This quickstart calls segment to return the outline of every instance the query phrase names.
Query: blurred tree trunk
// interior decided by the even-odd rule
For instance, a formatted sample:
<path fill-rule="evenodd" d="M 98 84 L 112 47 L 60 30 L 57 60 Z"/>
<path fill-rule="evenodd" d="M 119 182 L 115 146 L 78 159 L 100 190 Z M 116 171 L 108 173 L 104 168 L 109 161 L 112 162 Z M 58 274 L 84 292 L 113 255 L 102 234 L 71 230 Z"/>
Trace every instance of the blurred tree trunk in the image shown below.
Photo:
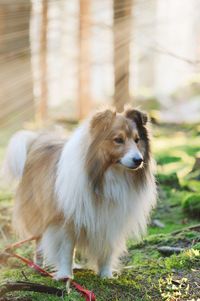
<path fill-rule="evenodd" d="M 131 29 L 131 20 L 133 0 L 113 0 L 113 23 L 114 45 L 114 104 L 119 112 L 123 110 L 124 105 L 130 101 L 129 86 L 129 77 L 130 55 L 130 51 Z"/>
<path fill-rule="evenodd" d="M 90 82 L 90 33 L 90 12 L 91 0 L 80 0 L 80 18 L 79 23 L 80 21 L 79 28 L 79 64 L 79 119 L 81 119 L 87 116 L 91 108 Z"/>
<path fill-rule="evenodd" d="M 40 39 L 39 62 L 40 60 L 40 97 L 38 105 L 38 109 L 37 116 L 39 120 L 39 122 L 44 122 L 47 117 L 48 111 L 48 93 L 47 72 L 47 40 L 48 20 L 48 0 L 42 0 L 41 22 Z"/>
<path fill-rule="evenodd" d="M 15 126 L 16 125 L 21 126 L 20 123 L 24 121 L 29 120 L 34 117 L 34 108 L 33 85 L 31 62 L 30 39 L 29 28 L 31 9 L 31 5 L 30 1 L 24 0 L 13 1 L 11 0 L 0 0 L 0 120 L 1 124 L 6 126 L 11 125 Z"/>
<path fill-rule="evenodd" d="M 138 88 L 147 90 L 150 94 L 152 90 L 155 91 L 156 77 L 156 60 L 157 54 L 155 50 L 149 47 L 138 47 L 138 53 L 140 58 L 138 63 L 137 84 Z M 156 21 L 158 17 L 158 23 L 161 16 L 157 16 L 158 4 L 158 0 L 148 0 L 148 9 L 144 9 L 144 2 L 137 6 L 137 14 L 143 16 L 137 20 L 137 26 L 142 29 L 134 32 L 134 36 L 137 41 L 138 45 L 145 45 L 148 35 L 156 35 L 159 26 Z M 143 23 L 145 19 L 145 24 Z M 141 35 L 141 30 L 143 31 Z"/>

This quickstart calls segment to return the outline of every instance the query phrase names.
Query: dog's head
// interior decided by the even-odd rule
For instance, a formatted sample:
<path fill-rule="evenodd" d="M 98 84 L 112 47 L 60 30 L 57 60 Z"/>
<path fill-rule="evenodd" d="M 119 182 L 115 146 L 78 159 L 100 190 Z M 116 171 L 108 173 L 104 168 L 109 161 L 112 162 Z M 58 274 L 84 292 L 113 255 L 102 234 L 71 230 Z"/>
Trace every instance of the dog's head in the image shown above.
<path fill-rule="evenodd" d="M 87 160 L 87 166 L 90 178 L 95 186 L 102 182 L 103 175 L 110 166 L 117 165 L 121 165 L 122 168 L 128 169 L 134 172 L 139 169 L 144 168 L 148 165 L 150 149 L 147 126 L 146 127 L 148 119 L 146 114 L 138 110 L 128 108 L 122 113 L 117 113 L 111 110 L 107 110 L 99 112 L 92 118 L 90 126 L 91 143 L 88 151 Z"/>

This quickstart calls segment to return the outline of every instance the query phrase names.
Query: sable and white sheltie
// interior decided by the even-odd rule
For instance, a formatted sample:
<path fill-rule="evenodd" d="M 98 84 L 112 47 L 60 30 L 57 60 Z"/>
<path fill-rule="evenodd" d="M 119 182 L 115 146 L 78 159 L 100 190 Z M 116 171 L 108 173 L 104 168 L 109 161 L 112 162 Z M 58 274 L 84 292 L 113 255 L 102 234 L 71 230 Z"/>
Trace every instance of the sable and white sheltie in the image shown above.
<path fill-rule="evenodd" d="M 68 141 L 48 134 L 39 134 L 29 131 L 22 131 L 15 134 L 9 143 L 5 165 L 6 169 L 19 181 L 14 208 L 14 217 L 13 221 L 14 227 L 21 236 L 28 237 L 33 236 L 37 237 L 37 243 L 35 260 L 38 262 L 42 254 L 48 263 L 56 269 L 55 278 L 73 277 L 73 260 L 75 249 L 85 256 L 102 277 L 112 277 L 113 269 L 116 265 L 119 258 L 126 249 L 126 238 L 131 237 L 138 240 L 145 232 L 151 209 L 156 204 L 156 187 L 153 172 L 153 167 L 150 149 L 150 142 L 147 125 L 147 117 L 145 113 L 130 108 L 121 113 L 117 113 L 109 109 L 97 112 L 77 129 Z"/>

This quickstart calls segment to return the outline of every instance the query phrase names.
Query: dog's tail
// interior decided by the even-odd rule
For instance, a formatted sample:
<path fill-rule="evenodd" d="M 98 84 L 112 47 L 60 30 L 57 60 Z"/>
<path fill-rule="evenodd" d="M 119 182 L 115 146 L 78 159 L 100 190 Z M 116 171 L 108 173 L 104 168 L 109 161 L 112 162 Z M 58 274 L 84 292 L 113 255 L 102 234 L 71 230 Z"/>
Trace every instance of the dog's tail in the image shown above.
<path fill-rule="evenodd" d="M 2 170 L 2 174 L 6 180 L 18 180 L 22 177 L 25 164 L 29 147 L 33 141 L 37 138 L 38 134 L 34 133 L 35 132 L 23 130 L 18 132 L 12 136 L 8 145 L 8 146 L 5 159 L 3 163 Z"/>

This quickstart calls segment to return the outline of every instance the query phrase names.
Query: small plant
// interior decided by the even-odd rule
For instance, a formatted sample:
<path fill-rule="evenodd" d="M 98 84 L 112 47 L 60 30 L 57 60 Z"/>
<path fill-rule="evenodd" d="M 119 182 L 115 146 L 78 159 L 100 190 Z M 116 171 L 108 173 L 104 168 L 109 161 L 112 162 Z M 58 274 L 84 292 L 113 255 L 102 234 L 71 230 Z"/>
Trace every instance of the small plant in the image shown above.
<path fill-rule="evenodd" d="M 177 256 L 178 255 L 173 255 L 168 258 L 166 258 L 165 263 L 166 269 L 170 271 L 170 270 L 175 269 L 181 269 L 186 268 L 184 269 L 189 269 L 194 266 L 195 266 L 198 261 L 198 265 L 199 264 L 200 258 L 200 254 L 199 250 L 195 249 L 190 249 L 184 252 L 183 252 Z"/>
<path fill-rule="evenodd" d="M 189 285 L 188 280 L 187 278 L 183 278 L 179 280 L 174 280 L 172 276 L 173 275 L 169 275 L 164 279 L 160 279 L 159 282 L 159 289 L 163 300 L 167 301 L 178 300 L 182 300 L 182 298 L 190 296 L 189 295 Z"/>

